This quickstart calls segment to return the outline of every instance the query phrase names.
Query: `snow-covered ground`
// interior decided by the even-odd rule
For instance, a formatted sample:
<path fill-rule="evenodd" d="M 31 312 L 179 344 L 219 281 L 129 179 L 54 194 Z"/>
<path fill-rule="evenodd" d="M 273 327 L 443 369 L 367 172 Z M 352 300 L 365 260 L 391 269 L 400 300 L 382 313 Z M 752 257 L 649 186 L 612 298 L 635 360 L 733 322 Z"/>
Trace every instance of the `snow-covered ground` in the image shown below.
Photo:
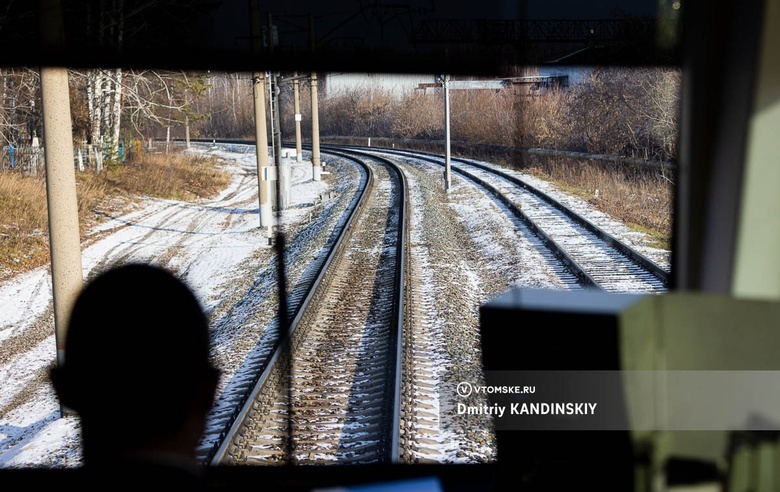
<path fill-rule="evenodd" d="M 260 227 L 257 196 L 256 159 L 254 151 L 242 153 L 192 148 L 196 151 L 215 154 L 226 162 L 226 167 L 234 176 L 233 183 L 216 198 L 190 203 L 147 198 L 129 214 L 111 218 L 89 233 L 94 241 L 81 252 L 84 279 L 112 264 L 135 261 L 158 264 L 177 271 L 200 298 L 207 311 L 213 308 L 233 280 L 231 275 L 242 263 L 262 249 L 269 250 L 266 229 Z M 53 328 L 51 275 L 49 267 L 42 267 L 0 284 L 0 468 L 33 467 L 68 467 L 80 462 L 78 419 L 71 416 L 61 417 L 58 401 L 48 381 L 48 369 L 56 359 L 56 340 Z M 294 191 L 290 209 L 283 214 L 283 225 L 309 219 L 306 204 L 314 203 L 329 186 L 323 181 L 314 182 L 311 178 L 311 162 L 292 162 Z"/>
<path fill-rule="evenodd" d="M 209 312 L 221 310 L 220 302 L 231 295 L 238 277 L 245 274 L 247 263 L 262 262 L 270 252 L 265 229 L 259 227 L 255 154 L 252 147 L 245 152 L 238 146 L 230 150 L 193 149 L 199 152 L 211 152 L 222 158 L 235 177 L 232 183 L 218 198 L 188 203 L 148 198 L 127 215 L 113 217 L 91 232 L 89 246 L 83 247 L 82 262 L 84 279 L 112 264 L 138 261 L 158 264 L 176 270 L 195 291 Z M 49 269 L 44 267 L 22 275 L 0 285 L 0 468 L 45 467 L 70 467 L 80 463 L 79 427 L 77 418 L 71 416 L 61 417 L 57 399 L 48 381 L 48 369 L 55 361 L 55 339 L 51 300 L 51 279 Z M 311 163 L 305 160 L 300 163 L 293 162 L 293 186 L 291 205 L 282 215 L 283 225 L 291 227 L 311 221 L 312 206 L 330 189 L 326 180 L 316 182 L 311 179 Z M 484 197 L 485 204 L 472 202 L 458 214 L 463 222 L 475 221 L 473 225 L 465 224 L 465 230 L 484 230 L 484 217 L 470 218 L 474 209 L 488 208 L 489 197 Z M 637 243 L 637 237 L 613 220 L 610 230 Z M 569 199 L 540 182 L 533 182 L 563 201 Z M 604 220 L 582 202 L 577 210 Z M 484 240 L 484 247 L 489 249 L 494 241 Z M 497 256 L 487 253 L 484 257 Z"/>

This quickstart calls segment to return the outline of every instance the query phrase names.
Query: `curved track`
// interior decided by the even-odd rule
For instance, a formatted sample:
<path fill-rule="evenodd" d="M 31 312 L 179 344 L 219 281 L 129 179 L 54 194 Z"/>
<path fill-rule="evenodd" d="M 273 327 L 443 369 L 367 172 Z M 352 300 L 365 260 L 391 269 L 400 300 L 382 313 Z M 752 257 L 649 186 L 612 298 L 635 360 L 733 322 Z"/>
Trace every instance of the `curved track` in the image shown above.
<path fill-rule="evenodd" d="M 442 451 L 442 425 L 452 425 L 439 406 L 442 388 L 438 369 L 427 364 L 433 351 L 442 350 L 441 342 L 411 321 L 428 319 L 431 309 L 402 296 L 415 291 L 415 269 L 406 266 L 404 238 L 406 187 L 403 171 L 441 165 L 443 158 L 386 149 L 322 146 L 323 155 L 330 155 L 329 160 L 360 162 L 360 191 L 331 235 L 328 248 L 313 257 L 289 295 L 290 312 L 294 314 L 290 346 L 278 347 L 278 327 L 266 330 L 252 355 L 212 415 L 210 433 L 201 450 L 201 458 L 213 464 L 280 464 L 367 463 L 400 460 L 406 462 L 435 461 Z M 623 289 L 636 292 L 639 281 L 649 277 L 650 291 L 663 291 L 665 271 L 658 267 L 642 268 L 635 263 L 616 276 L 618 262 L 631 260 L 633 250 L 550 197 L 512 176 L 476 162 L 459 160 L 453 171 L 486 192 L 517 225 L 519 233 L 538 244 L 539 254 L 549 254 L 560 283 L 571 288 L 593 287 L 616 291 Z M 600 256 L 604 275 L 590 258 Z M 387 297 L 392 290 L 397 297 Z"/>
<path fill-rule="evenodd" d="M 400 353 L 403 301 L 406 197 L 404 176 L 383 159 L 372 158 L 364 165 L 366 186 L 353 208 L 349 219 L 303 299 L 291 298 L 291 305 L 298 306 L 290 331 L 290 343 L 278 346 L 273 352 L 245 402 L 209 458 L 212 464 L 347 463 L 367 463 L 397 461 L 398 447 L 400 384 Z"/>
<path fill-rule="evenodd" d="M 451 159 L 456 165 L 451 164 L 452 171 L 485 188 L 501 202 L 545 243 L 571 272 L 578 277 L 583 286 L 599 288 L 611 292 L 662 292 L 667 290 L 669 272 L 549 195 L 518 178 L 493 167 L 469 159 Z M 360 147 L 349 147 L 373 154 L 401 156 L 411 163 L 424 162 L 444 166 L 443 157 L 416 152 Z"/>

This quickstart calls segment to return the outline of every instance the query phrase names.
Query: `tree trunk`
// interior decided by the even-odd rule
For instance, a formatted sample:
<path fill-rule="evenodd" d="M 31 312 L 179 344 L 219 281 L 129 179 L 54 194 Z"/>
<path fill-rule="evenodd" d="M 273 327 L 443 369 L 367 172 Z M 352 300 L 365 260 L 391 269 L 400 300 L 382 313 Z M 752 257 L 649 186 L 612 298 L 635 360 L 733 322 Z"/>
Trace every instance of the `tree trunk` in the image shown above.
<path fill-rule="evenodd" d="M 190 149 L 190 130 L 189 117 L 185 115 L 185 132 L 186 148 Z"/>
<path fill-rule="evenodd" d="M 110 134 L 111 136 L 111 155 L 118 156 L 118 146 L 120 137 L 121 119 L 122 105 L 121 107 L 122 97 L 122 77 L 123 73 L 121 68 L 115 69 L 113 84 L 114 89 L 113 92 L 112 108 L 110 121 L 112 126 Z"/>
<path fill-rule="evenodd" d="M 110 149 L 113 147 L 111 127 L 111 120 L 112 116 L 111 111 L 112 107 L 111 100 L 113 82 L 110 77 L 104 74 L 102 88 L 100 96 L 101 119 L 99 123 L 100 127 L 101 145 L 104 151 L 106 147 Z"/>
<path fill-rule="evenodd" d="M 102 112 L 101 97 L 103 86 L 103 77 L 100 69 L 92 69 L 87 72 L 86 86 L 87 90 L 88 116 L 90 127 L 89 142 L 91 145 L 100 146 Z"/>

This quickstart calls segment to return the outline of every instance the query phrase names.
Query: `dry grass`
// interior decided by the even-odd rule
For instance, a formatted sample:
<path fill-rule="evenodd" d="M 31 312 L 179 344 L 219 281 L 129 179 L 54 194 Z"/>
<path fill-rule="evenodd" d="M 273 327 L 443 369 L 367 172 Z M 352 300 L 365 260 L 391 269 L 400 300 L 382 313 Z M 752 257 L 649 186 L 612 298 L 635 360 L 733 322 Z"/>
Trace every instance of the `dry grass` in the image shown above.
<path fill-rule="evenodd" d="M 563 157 L 532 156 L 524 159 L 523 170 L 553 182 L 562 188 L 586 200 L 597 209 L 612 216 L 633 228 L 649 234 L 653 239 L 653 246 L 669 249 L 671 243 L 673 200 L 673 182 L 668 174 L 656 169 L 640 168 L 636 166 L 592 162 Z"/>
<path fill-rule="evenodd" d="M 121 166 L 108 169 L 99 174 L 89 172 L 77 173 L 77 195 L 81 236 L 83 242 L 87 228 L 106 217 L 106 211 L 117 212 L 132 204 L 135 197 L 142 195 L 181 200 L 213 197 L 229 183 L 229 175 L 220 169 L 219 164 L 214 160 L 177 152 L 169 154 L 146 154 Z M 44 176 L 27 176 L 14 172 L 0 172 L 0 281 L 49 262 L 49 246 L 48 213 Z"/>
<path fill-rule="evenodd" d="M 142 159 L 130 161 L 125 165 L 116 168 L 106 175 L 106 182 L 115 189 L 133 195 L 141 195 L 159 197 L 186 201 L 214 196 L 228 184 L 229 176 L 218 169 L 214 162 L 205 158 L 198 158 L 188 154 L 174 152 L 169 154 L 145 154 Z"/>
<path fill-rule="evenodd" d="M 0 178 L 0 252 L 0 279 L 4 279 L 11 275 L 35 266 L 41 262 L 41 258 L 48 257 L 48 234 L 45 183 L 42 178 L 27 177 L 14 173 L 1 173 Z"/>

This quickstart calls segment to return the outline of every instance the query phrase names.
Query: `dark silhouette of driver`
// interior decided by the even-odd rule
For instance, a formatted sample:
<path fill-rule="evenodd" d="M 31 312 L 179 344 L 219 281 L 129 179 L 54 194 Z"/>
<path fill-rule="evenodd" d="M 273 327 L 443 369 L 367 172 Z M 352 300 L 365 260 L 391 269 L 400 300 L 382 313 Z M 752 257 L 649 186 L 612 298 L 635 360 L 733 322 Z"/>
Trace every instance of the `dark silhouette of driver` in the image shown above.
<path fill-rule="evenodd" d="M 65 412 L 72 411 L 80 416 L 84 477 L 99 483 L 106 481 L 116 486 L 197 488 L 205 484 L 205 467 L 196 460 L 196 449 L 203 432 L 207 414 L 213 403 L 220 372 L 210 364 L 208 322 L 200 303 L 186 284 L 164 269 L 144 264 L 129 264 L 103 272 L 87 284 L 76 300 L 68 326 L 62 365 L 51 370 L 52 382 Z"/>

